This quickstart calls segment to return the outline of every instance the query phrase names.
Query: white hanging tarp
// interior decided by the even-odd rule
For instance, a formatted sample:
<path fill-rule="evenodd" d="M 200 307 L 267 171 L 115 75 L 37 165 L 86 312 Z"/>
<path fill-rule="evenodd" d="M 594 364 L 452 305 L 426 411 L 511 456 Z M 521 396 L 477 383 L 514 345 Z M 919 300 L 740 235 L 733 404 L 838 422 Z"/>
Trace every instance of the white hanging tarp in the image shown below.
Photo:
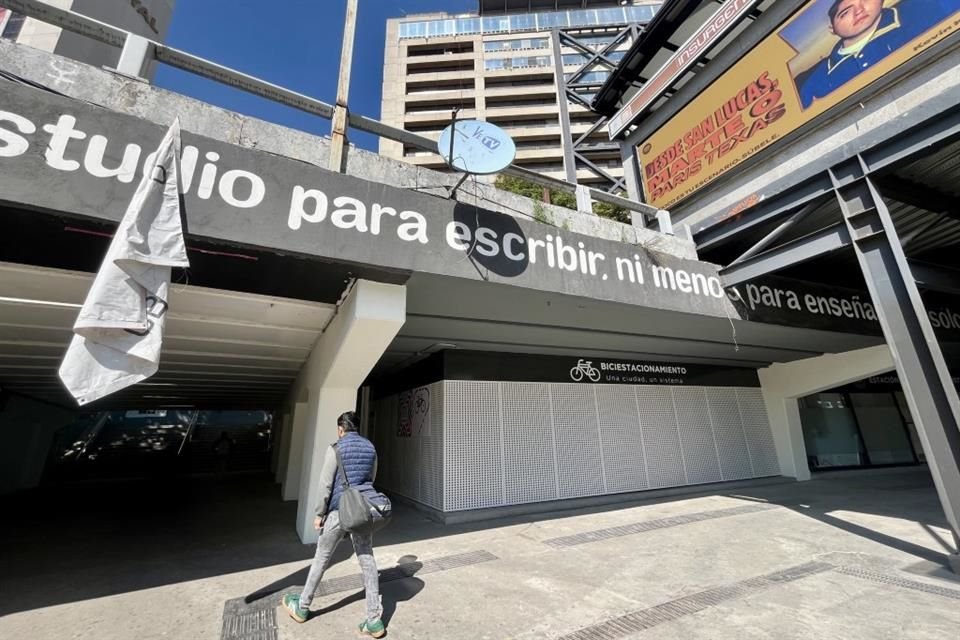
<path fill-rule="evenodd" d="M 73 328 L 74 335 L 59 370 L 61 380 L 81 406 L 150 377 L 158 370 L 172 267 L 189 267 L 182 227 L 179 186 L 180 122 L 175 121 L 161 142 L 151 168 L 146 171 L 117 230 Z"/>

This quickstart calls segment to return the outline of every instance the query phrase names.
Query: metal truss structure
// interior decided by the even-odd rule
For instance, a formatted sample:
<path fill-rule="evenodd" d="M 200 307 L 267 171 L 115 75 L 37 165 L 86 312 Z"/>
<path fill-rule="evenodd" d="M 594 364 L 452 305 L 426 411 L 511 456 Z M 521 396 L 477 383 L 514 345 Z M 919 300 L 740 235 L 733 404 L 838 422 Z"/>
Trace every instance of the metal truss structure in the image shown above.
<path fill-rule="evenodd" d="M 845 251 L 855 255 L 872 300 L 914 420 L 955 542 L 960 546 L 960 401 L 920 291 L 960 294 L 960 272 L 950 264 L 924 263 L 907 257 L 917 235 L 944 237 L 954 233 L 943 222 L 960 220 L 960 200 L 943 188 L 915 185 L 895 172 L 919 159 L 928 159 L 943 151 L 951 157 L 960 141 L 960 107 L 953 105 L 930 120 L 848 158 L 829 161 L 819 173 L 739 214 L 735 219 L 700 230 L 695 237 L 701 253 L 738 239 L 755 238 L 763 231 L 767 232 L 720 271 L 726 288 Z M 915 231 L 905 234 L 898 231 L 892 209 L 911 206 L 925 217 Z M 946 161 L 943 180 L 953 181 Z M 950 556 L 960 572 L 960 555 Z M 943 239 L 945 249 L 954 241 Z M 829 214 L 817 219 L 816 211 Z"/>
<path fill-rule="evenodd" d="M 611 72 L 619 63 L 610 55 L 624 44 L 632 44 L 643 30 L 640 24 L 631 24 L 624 26 L 596 27 L 582 27 L 552 30 L 552 39 L 563 149 L 564 167 L 567 182 L 577 183 L 577 169 L 586 169 L 598 178 L 591 186 L 609 193 L 618 193 L 627 191 L 625 178 L 615 176 L 597 164 L 597 156 L 607 155 L 619 159 L 620 151 L 618 142 L 593 138 L 594 134 L 608 123 L 609 118 L 595 112 L 587 130 L 582 134 L 574 135 L 572 131 L 570 112 L 571 105 L 582 106 L 589 110 L 593 96 L 604 84 L 604 79 L 599 80 L 591 74 L 598 72 Z M 565 46 L 582 56 L 584 60 L 572 73 L 565 71 L 562 51 Z M 585 38 L 596 38 L 609 35 L 613 39 L 602 46 L 591 45 Z"/>

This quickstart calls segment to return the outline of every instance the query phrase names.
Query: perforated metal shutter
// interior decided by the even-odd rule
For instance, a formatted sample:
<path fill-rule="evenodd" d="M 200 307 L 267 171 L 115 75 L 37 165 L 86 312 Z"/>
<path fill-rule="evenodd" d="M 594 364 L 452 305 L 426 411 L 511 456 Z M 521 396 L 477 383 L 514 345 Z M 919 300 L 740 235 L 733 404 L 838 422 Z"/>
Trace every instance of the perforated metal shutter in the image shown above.
<path fill-rule="evenodd" d="M 677 422 L 683 449 L 688 484 L 697 484 L 715 482 L 722 480 L 718 458 L 717 447 L 714 437 L 704 387 L 676 387 L 672 389 L 677 417 Z"/>
<path fill-rule="evenodd" d="M 556 449 L 553 431 L 552 412 L 548 385 L 540 383 L 501 383 L 502 399 L 505 503 L 515 504 L 557 499 Z"/>
<path fill-rule="evenodd" d="M 420 438 L 396 438 L 398 401 L 397 395 L 380 401 L 376 423 L 378 450 L 384 451 L 385 487 L 444 511 L 454 511 L 780 474 L 778 461 L 761 394 L 756 388 L 685 387 L 449 381 L 431 385 L 430 430 Z"/>
<path fill-rule="evenodd" d="M 594 390 L 596 395 L 607 493 L 613 493 L 643 490 L 649 487 L 646 469 L 644 446 L 636 393 L 633 387 L 621 385 L 595 385 Z"/>
<path fill-rule="evenodd" d="M 755 477 L 775 476 L 780 474 L 780 468 L 773 438 L 761 390 L 753 388 L 736 388 L 736 392 L 750 454 L 752 460 Z"/>
<path fill-rule="evenodd" d="M 644 443 L 645 463 L 648 475 L 650 488 L 660 488 L 687 485 L 685 466 L 671 388 L 659 386 L 641 386 L 635 388 Z"/>
<path fill-rule="evenodd" d="M 740 414 L 736 389 L 715 387 L 705 389 L 716 442 L 722 476 L 724 480 L 736 480 L 754 477 L 753 469 Z"/>
<path fill-rule="evenodd" d="M 562 384 L 551 384 L 550 388 L 554 411 L 554 424 L 557 450 L 558 473 L 561 498 L 589 496 L 605 493 L 602 460 L 598 433 L 596 399 L 592 385 Z"/>
<path fill-rule="evenodd" d="M 444 468 L 445 485 L 444 492 L 444 511 L 452 511 L 504 505 L 501 463 L 502 458 L 501 443 L 499 382 L 481 382 L 447 381 L 445 385 L 444 415 L 445 445 Z"/>
<path fill-rule="evenodd" d="M 441 381 L 430 385 L 430 405 L 428 419 L 430 423 L 429 434 L 421 437 L 420 489 L 420 499 L 424 504 L 439 510 L 444 509 L 443 494 L 444 431 L 443 427 L 444 405 L 444 385 Z"/>

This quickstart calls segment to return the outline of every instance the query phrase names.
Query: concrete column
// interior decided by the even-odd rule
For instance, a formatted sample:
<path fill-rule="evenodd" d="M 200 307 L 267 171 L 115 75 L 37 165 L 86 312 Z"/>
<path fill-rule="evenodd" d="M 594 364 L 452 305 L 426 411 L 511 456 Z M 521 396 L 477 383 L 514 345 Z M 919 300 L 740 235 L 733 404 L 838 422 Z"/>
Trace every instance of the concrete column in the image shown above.
<path fill-rule="evenodd" d="M 77 419 L 77 412 L 24 397 L 0 392 L 0 458 L 0 495 L 37 487 L 42 480 L 49 452 L 56 432 Z"/>
<path fill-rule="evenodd" d="M 288 430 L 290 425 L 290 417 L 287 411 L 274 413 L 273 430 L 271 437 L 271 457 L 269 471 L 274 474 L 275 482 L 280 482 L 281 478 L 279 473 L 279 469 L 281 462 L 284 432 Z"/>
<path fill-rule="evenodd" d="M 302 452 L 299 476 L 297 531 L 303 543 L 316 541 L 317 533 L 313 528 L 314 510 L 319 500 L 319 478 L 326 447 L 336 440 L 336 419 L 342 412 L 356 409 L 358 389 L 391 342 L 405 321 L 406 290 L 404 286 L 390 285 L 359 280 L 340 307 L 336 316 L 318 340 L 301 372 L 297 383 L 306 392 L 307 406 L 305 424 L 302 433 L 302 446 L 298 446 L 296 427 L 291 443 L 289 478 L 294 465 L 297 448 Z"/>
<path fill-rule="evenodd" d="M 295 402 L 290 421 L 290 427 L 282 445 L 281 462 L 278 474 L 280 476 L 282 499 L 286 501 L 296 500 L 299 494 L 300 478 L 302 467 L 304 433 L 306 429 L 308 410 L 308 402 Z"/>
<path fill-rule="evenodd" d="M 294 408 L 290 406 L 285 406 L 282 413 L 281 422 L 274 442 L 276 462 L 273 470 L 275 474 L 275 481 L 282 484 L 285 480 L 285 475 L 289 460 L 290 444 L 290 440 L 293 429 Z"/>
<path fill-rule="evenodd" d="M 814 393 L 841 386 L 872 376 L 892 370 L 894 365 L 889 349 L 885 344 L 874 347 L 837 354 L 832 354 L 786 363 L 779 363 L 758 371 L 762 392 L 774 438 L 782 475 L 802 480 L 810 480 L 810 474 L 797 399 Z"/>

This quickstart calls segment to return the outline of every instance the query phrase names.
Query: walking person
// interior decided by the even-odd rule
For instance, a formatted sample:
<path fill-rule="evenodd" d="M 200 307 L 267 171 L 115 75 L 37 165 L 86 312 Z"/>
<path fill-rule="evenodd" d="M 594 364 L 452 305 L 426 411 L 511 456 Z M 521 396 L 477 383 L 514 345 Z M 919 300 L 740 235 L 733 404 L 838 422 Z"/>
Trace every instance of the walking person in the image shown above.
<path fill-rule="evenodd" d="M 378 570 L 373 553 L 371 532 L 346 533 L 339 525 L 339 502 L 344 489 L 343 475 L 352 488 L 372 490 L 377 468 L 377 455 L 373 444 L 357 432 L 357 416 L 351 411 L 342 414 L 337 421 L 338 441 L 330 446 L 326 453 L 320 476 L 321 490 L 313 528 L 321 532 L 317 544 L 317 550 L 301 595 L 288 594 L 283 597 L 282 605 L 293 619 L 301 623 L 308 620 L 310 604 L 334 551 L 345 536 L 349 535 L 361 568 L 366 599 L 366 619 L 358 626 L 361 633 L 378 639 L 385 635 L 385 626 L 380 617 L 382 612 L 379 593 Z M 343 473 L 338 473 L 338 452 L 343 464 Z"/>

